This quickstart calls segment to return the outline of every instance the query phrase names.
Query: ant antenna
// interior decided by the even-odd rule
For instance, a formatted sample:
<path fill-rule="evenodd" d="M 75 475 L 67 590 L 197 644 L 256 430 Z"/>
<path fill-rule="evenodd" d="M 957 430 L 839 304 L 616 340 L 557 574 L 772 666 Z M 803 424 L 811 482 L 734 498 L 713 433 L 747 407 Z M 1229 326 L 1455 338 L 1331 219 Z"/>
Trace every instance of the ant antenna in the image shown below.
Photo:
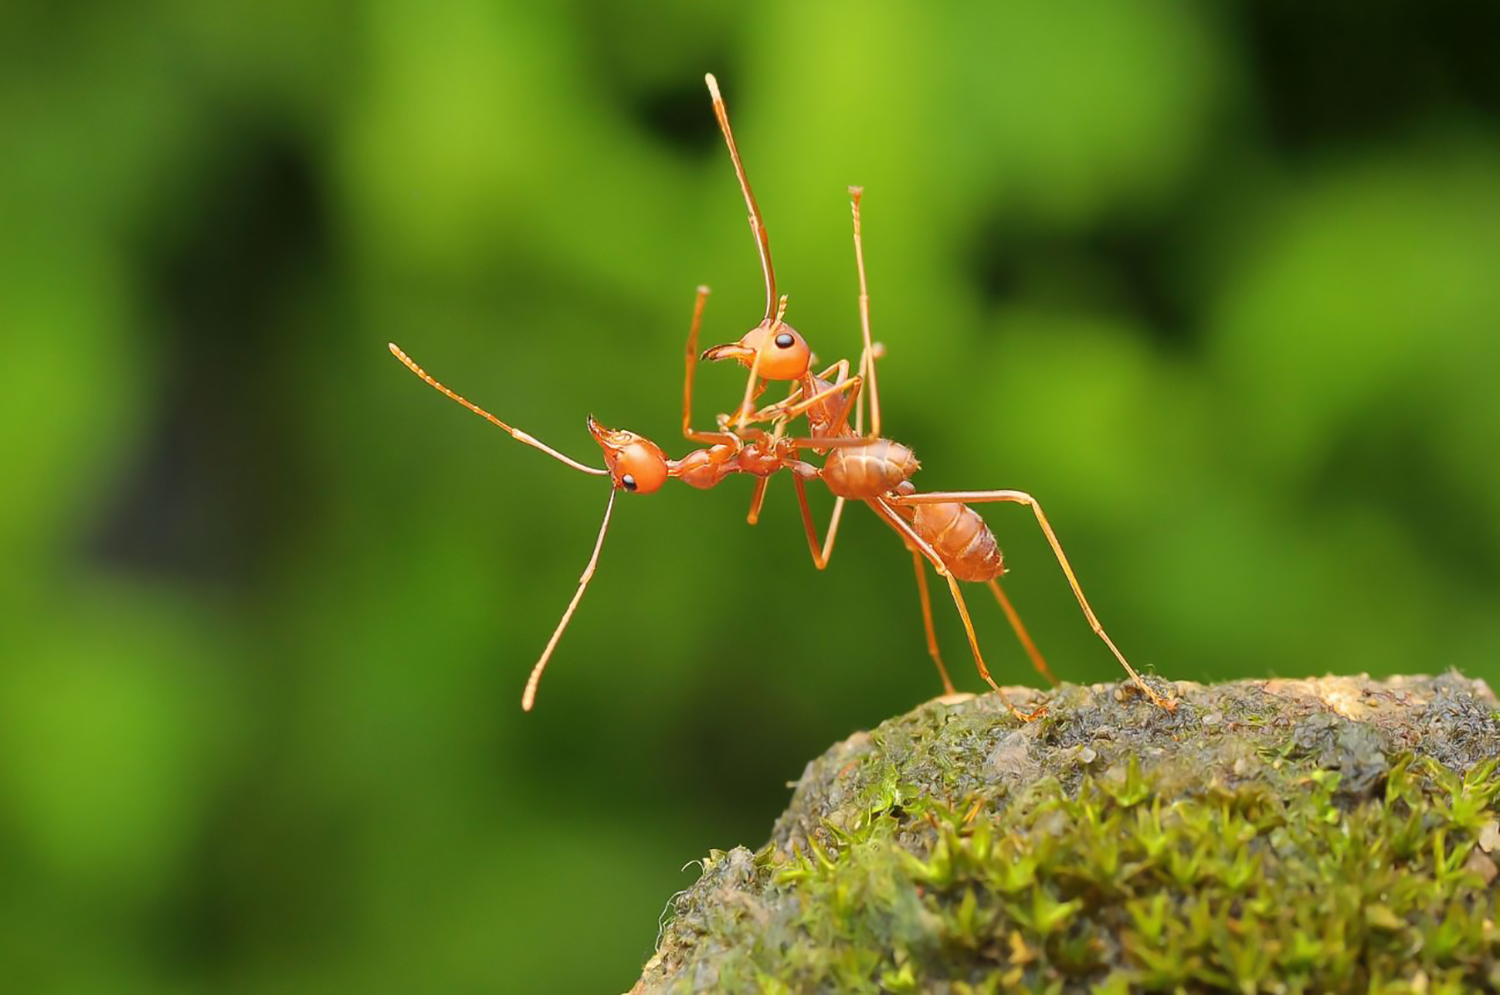
<path fill-rule="evenodd" d="M 764 340 L 757 350 L 751 365 L 744 396 L 740 410 L 735 419 L 736 427 L 743 426 L 754 398 L 762 358 L 767 348 Z M 772 332 L 781 327 L 788 305 L 788 295 L 782 294 L 779 300 L 774 319 L 769 327 Z M 778 433 L 782 426 L 778 426 Z"/>
<path fill-rule="evenodd" d="M 772 318 L 776 304 L 775 281 L 770 252 L 768 235 L 753 194 L 735 142 L 729 121 L 726 107 L 713 74 L 707 73 L 705 79 L 712 98 L 714 111 L 728 148 L 749 212 L 749 222 L 758 247 L 766 288 L 765 321 Z"/>
<path fill-rule="evenodd" d="M 553 449 L 526 433 L 509 425 L 445 386 L 430 375 L 418 365 L 394 343 L 387 343 L 391 353 L 421 379 L 440 392 L 504 430 L 517 440 L 535 448 L 578 470 L 595 475 L 609 475 L 609 471 L 580 463 Z"/>
<path fill-rule="evenodd" d="M 581 576 L 577 590 L 546 646 L 540 658 L 531 671 L 524 690 L 521 704 L 524 711 L 529 712 L 533 707 L 537 689 L 545 667 L 579 603 L 594 573 L 609 524 L 616 492 L 616 488 L 611 488 L 609 499 L 593 552 Z"/>

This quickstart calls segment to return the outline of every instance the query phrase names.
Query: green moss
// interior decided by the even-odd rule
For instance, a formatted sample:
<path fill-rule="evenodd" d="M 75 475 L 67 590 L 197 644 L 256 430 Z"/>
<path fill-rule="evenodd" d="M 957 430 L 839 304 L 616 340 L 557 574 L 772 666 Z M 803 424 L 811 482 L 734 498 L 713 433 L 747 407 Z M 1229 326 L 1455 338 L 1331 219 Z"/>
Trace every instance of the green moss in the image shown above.
<path fill-rule="evenodd" d="M 743 848 L 709 855 L 701 881 L 682 896 L 638 990 L 920 992 L 1333 991 L 1452 992 L 1500 988 L 1494 849 L 1500 846 L 1500 730 L 1487 691 L 1451 675 L 1437 680 L 1286 682 L 1179 689 L 1183 704 L 1169 715 L 1110 688 L 1059 690 L 1049 702 L 1048 718 L 1022 727 L 986 698 L 928 705 L 841 744 L 811 765 L 770 843 L 753 855 Z"/>

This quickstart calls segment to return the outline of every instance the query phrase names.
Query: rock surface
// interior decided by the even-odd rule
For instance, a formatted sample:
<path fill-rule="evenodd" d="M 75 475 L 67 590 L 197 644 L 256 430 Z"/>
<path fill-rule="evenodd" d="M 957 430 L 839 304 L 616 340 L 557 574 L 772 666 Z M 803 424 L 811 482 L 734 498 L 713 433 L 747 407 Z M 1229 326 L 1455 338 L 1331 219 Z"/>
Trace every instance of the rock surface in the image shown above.
<path fill-rule="evenodd" d="M 710 853 L 699 881 L 673 901 L 672 918 L 633 992 L 757 991 L 1234 991 L 1465 991 L 1500 988 L 1500 934 L 1495 930 L 1500 737 L 1495 698 L 1483 683 L 1453 674 L 1437 677 L 1246 681 L 1213 686 L 1175 684 L 1176 711 L 1154 708 L 1126 685 L 1065 686 L 1048 693 L 1046 716 L 1023 725 L 992 696 L 939 699 L 838 744 L 809 765 L 765 847 Z"/>

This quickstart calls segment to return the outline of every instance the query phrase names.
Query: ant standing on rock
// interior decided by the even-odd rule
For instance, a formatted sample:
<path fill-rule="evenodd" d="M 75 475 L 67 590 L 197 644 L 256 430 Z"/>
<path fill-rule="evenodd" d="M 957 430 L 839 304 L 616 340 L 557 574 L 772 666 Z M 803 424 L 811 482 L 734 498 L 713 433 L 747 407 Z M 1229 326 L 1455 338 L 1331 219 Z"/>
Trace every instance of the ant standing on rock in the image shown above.
<path fill-rule="evenodd" d="M 924 561 L 946 581 L 965 630 L 978 672 L 1016 716 L 1028 721 L 1043 713 L 1045 705 L 1028 714 L 1013 706 L 984 663 L 959 581 L 985 583 L 995 596 L 1036 669 L 1053 685 L 1056 681 L 999 584 L 1005 566 L 994 535 L 970 503 L 1012 502 L 1030 507 L 1090 625 L 1150 702 L 1169 710 L 1175 708 L 1135 671 L 1099 623 L 1038 501 L 1019 490 L 918 492 L 909 479 L 920 466 L 910 448 L 883 437 L 875 366 L 882 350 L 872 342 L 860 220 L 861 188 L 850 187 L 863 349 L 855 375 L 845 359 L 816 374 L 811 371 L 812 352 L 805 339 L 784 320 L 788 298 L 777 296 L 768 235 L 750 187 L 715 77 L 705 78 L 747 207 L 765 281 L 766 309 L 762 321 L 736 341 L 698 352 L 698 337 L 709 288 L 698 288 L 687 344 L 682 427 L 685 438 L 703 446 L 674 461 L 652 441 L 629 431 L 608 429 L 588 418 L 588 430 L 602 450 L 604 469 L 576 461 L 506 423 L 437 382 L 392 342 L 391 353 L 428 384 L 531 446 L 577 470 L 610 478 L 613 484 L 594 548 L 574 595 L 530 675 L 521 704 L 530 711 L 544 669 L 595 571 L 618 491 L 652 493 L 673 477 L 705 490 L 740 472 L 757 478 L 748 520 L 756 523 L 770 477 L 790 470 L 813 563 L 822 570 L 831 556 L 844 502 L 859 499 L 899 535 L 913 555 L 928 646 L 948 694 L 955 692 L 936 642 Z M 698 360 L 737 360 L 750 370 L 741 403 L 733 415 L 719 415 L 716 431 L 694 430 L 691 421 L 694 374 Z M 836 498 L 826 537 L 820 542 L 808 503 L 806 483 L 820 480 Z M 756 410 L 754 403 L 764 389 L 764 381 L 787 381 L 793 384 L 787 398 Z M 807 435 L 790 434 L 793 420 L 806 417 Z M 821 467 L 804 460 L 806 453 L 824 458 Z M 870 415 L 870 431 L 863 430 L 867 398 Z"/>

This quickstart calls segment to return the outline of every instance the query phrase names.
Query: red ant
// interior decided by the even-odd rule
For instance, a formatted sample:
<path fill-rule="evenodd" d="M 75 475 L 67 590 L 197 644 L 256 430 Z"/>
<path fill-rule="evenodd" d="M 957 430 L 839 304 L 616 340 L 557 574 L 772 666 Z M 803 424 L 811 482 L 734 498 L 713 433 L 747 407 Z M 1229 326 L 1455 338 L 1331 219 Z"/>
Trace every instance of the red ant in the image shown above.
<path fill-rule="evenodd" d="M 918 493 L 908 479 L 920 466 L 909 448 L 880 436 L 880 412 L 874 366 L 881 350 L 872 342 L 859 210 L 862 190 L 851 186 L 854 247 L 860 287 L 859 304 L 863 345 L 858 373 L 851 377 L 845 360 L 815 375 L 810 369 L 812 353 L 803 337 L 784 321 L 786 297 L 777 298 L 767 232 L 746 176 L 716 81 L 711 74 L 705 77 L 747 206 L 766 284 L 766 312 L 762 321 L 734 343 L 716 346 L 698 356 L 697 343 L 708 288 L 698 288 L 687 345 L 682 427 L 685 438 L 708 445 L 673 461 L 652 441 L 631 432 L 606 429 L 589 417 L 588 430 L 602 449 L 604 470 L 575 461 L 501 420 L 434 380 L 393 343 L 390 351 L 427 383 L 527 444 L 582 472 L 610 476 L 613 486 L 594 548 L 574 595 L 530 675 L 522 698 L 522 709 L 531 710 L 541 675 L 592 577 L 609 523 L 617 490 L 651 494 L 674 476 L 697 488 L 711 488 L 736 472 L 758 477 L 748 521 L 756 522 L 770 476 L 790 469 L 814 566 L 823 570 L 830 558 L 843 505 L 847 499 L 860 499 L 900 535 L 913 554 L 929 651 L 938 668 L 947 694 L 955 692 L 937 647 L 923 561 L 927 560 L 948 583 L 979 672 L 1016 716 L 1029 720 L 1043 713 L 1045 706 L 1024 714 L 1012 704 L 986 668 L 958 581 L 987 582 L 1038 671 L 1054 685 L 1056 681 L 997 581 L 1005 567 L 993 533 L 968 503 L 1011 502 L 1030 506 L 1090 624 L 1150 701 L 1169 710 L 1176 706 L 1159 696 L 1129 664 L 1097 620 L 1040 505 L 1028 493 L 1012 490 Z M 718 432 L 695 431 L 690 424 L 695 365 L 700 360 L 736 359 L 750 369 L 742 403 L 733 417 L 720 415 Z M 819 542 L 807 498 L 806 480 L 821 479 L 837 498 L 825 541 Z M 759 410 L 752 409 L 760 379 L 795 383 L 787 398 Z M 808 437 L 784 435 L 793 418 L 807 416 Z M 826 456 L 821 468 L 799 459 L 803 450 Z M 863 432 L 866 380 L 869 386 L 870 433 Z M 771 424 L 769 433 L 755 425 Z"/>

